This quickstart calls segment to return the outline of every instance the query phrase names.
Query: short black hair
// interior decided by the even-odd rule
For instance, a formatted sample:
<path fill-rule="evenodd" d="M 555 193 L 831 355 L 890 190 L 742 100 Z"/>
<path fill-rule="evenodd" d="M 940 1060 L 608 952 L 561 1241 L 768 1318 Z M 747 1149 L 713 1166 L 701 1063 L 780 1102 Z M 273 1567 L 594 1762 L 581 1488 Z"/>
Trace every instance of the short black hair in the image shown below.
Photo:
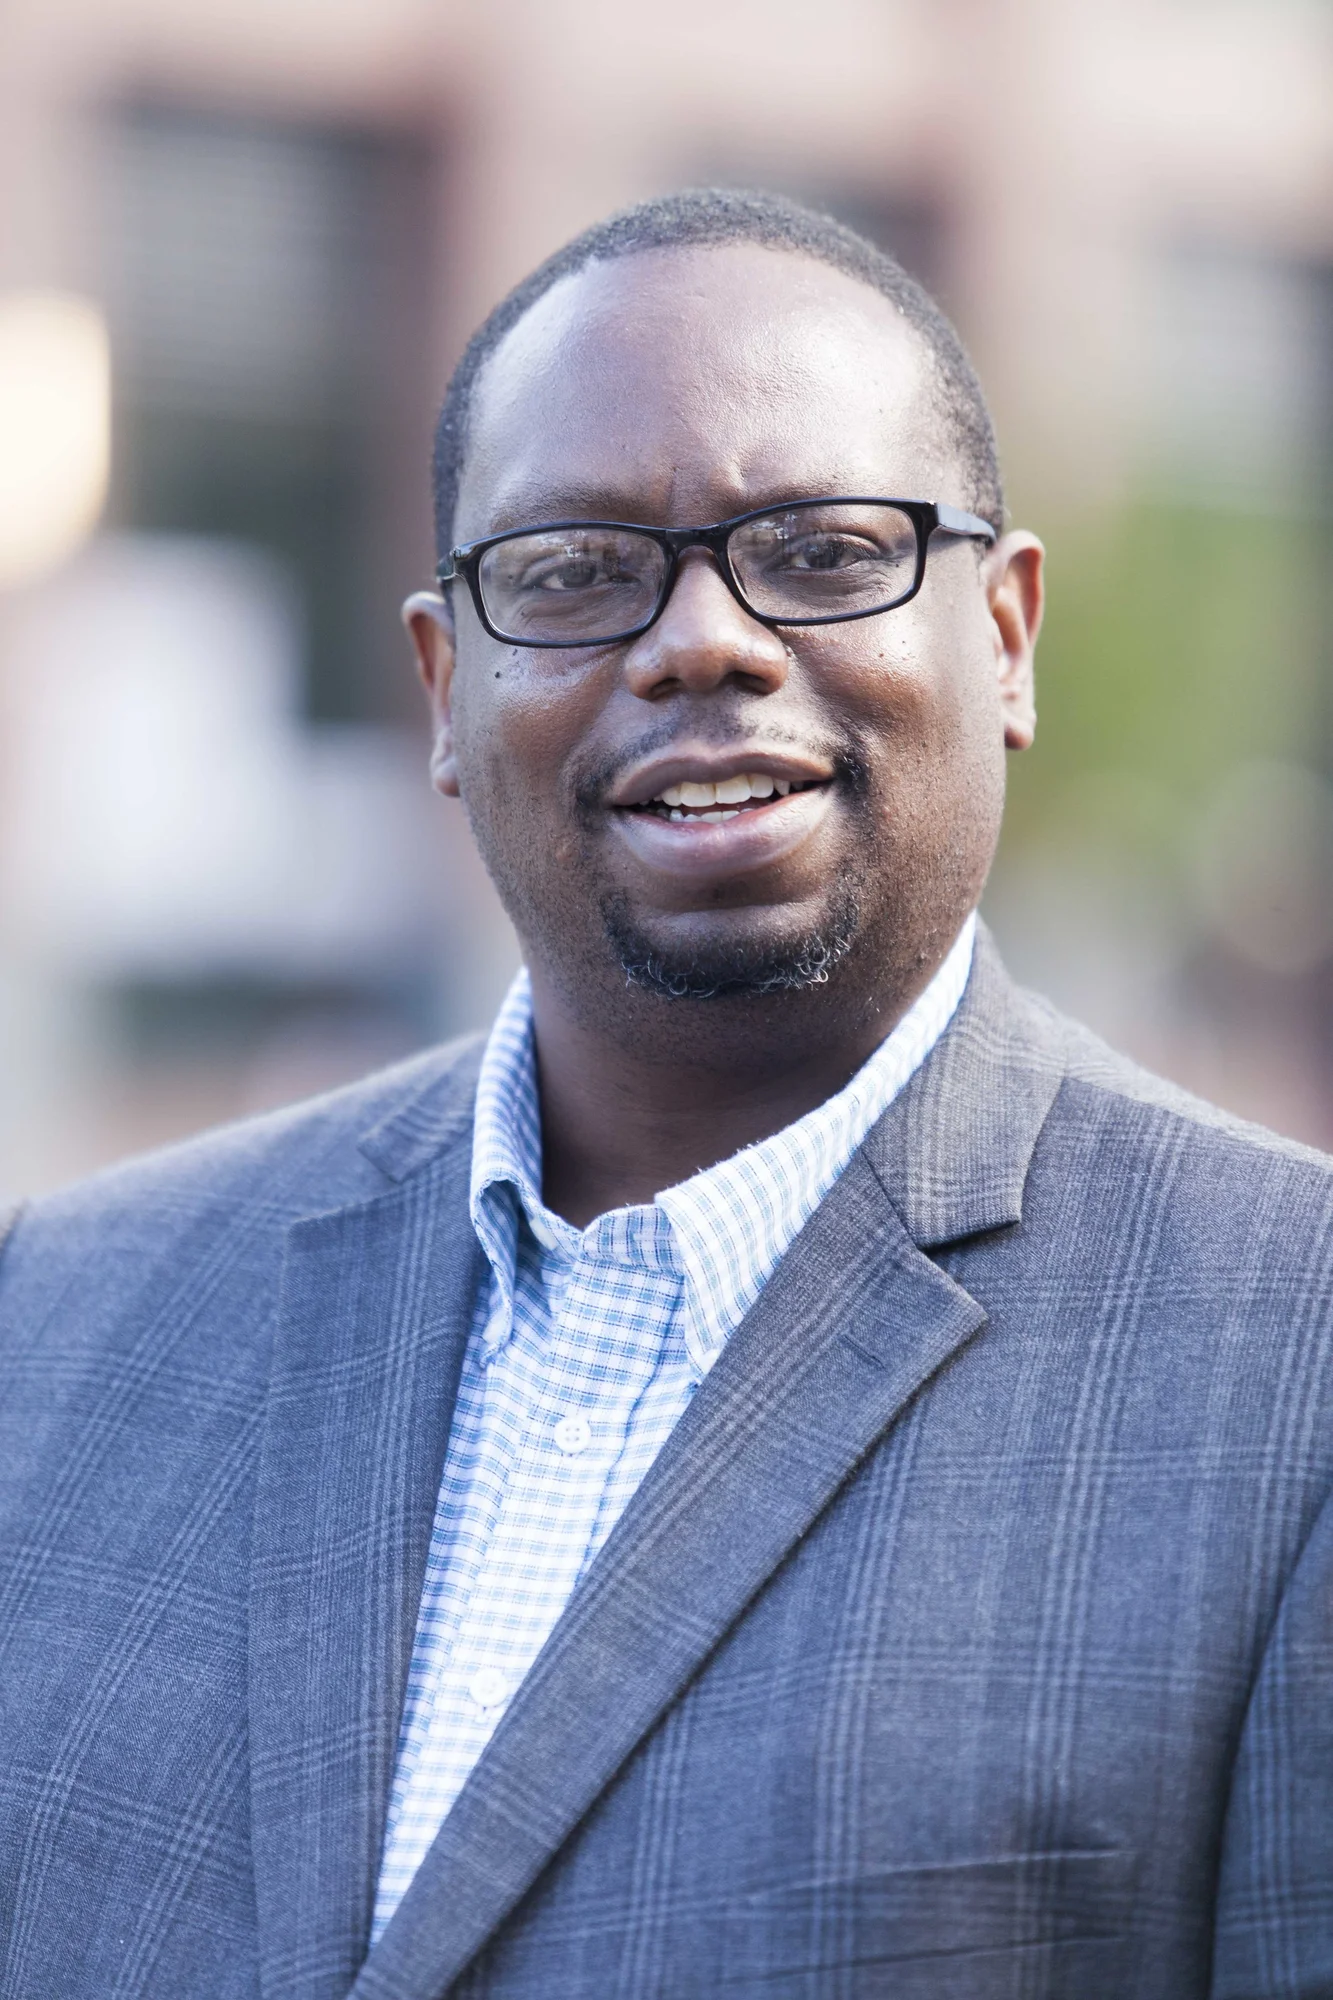
<path fill-rule="evenodd" d="M 595 224 L 557 251 L 521 282 L 499 303 L 472 337 L 448 384 L 436 426 L 433 461 L 434 510 L 438 551 L 442 558 L 451 547 L 476 383 L 485 364 L 507 334 L 554 285 L 591 264 L 661 249 L 749 242 L 802 254 L 853 276 L 889 299 L 922 339 L 934 365 L 940 402 L 969 487 L 963 503 L 1002 532 L 1004 500 L 993 425 L 978 378 L 954 326 L 926 290 L 883 250 L 827 214 L 767 192 L 704 188 L 686 190 L 637 204 Z"/>

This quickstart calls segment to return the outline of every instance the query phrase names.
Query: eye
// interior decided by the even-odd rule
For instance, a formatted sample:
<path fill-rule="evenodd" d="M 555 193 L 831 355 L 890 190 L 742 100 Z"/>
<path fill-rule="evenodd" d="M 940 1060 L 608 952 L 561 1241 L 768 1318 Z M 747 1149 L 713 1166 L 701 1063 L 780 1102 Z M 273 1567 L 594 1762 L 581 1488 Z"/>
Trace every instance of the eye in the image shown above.
<path fill-rule="evenodd" d="M 517 561 L 511 556 L 511 572 L 506 580 L 510 588 L 526 594 L 572 595 L 619 585 L 634 580 L 624 563 L 622 551 L 613 545 L 605 547 L 569 544 L 559 548 L 546 548 Z"/>
<path fill-rule="evenodd" d="M 845 569 L 866 561 L 876 561 L 883 553 L 874 545 L 845 533 L 811 534 L 789 541 L 775 552 L 775 559 L 779 566 L 789 569 L 824 572 Z"/>
<path fill-rule="evenodd" d="M 585 556 L 533 566 L 520 580 L 522 588 L 553 592 L 583 590 L 606 579 L 606 567 Z"/>

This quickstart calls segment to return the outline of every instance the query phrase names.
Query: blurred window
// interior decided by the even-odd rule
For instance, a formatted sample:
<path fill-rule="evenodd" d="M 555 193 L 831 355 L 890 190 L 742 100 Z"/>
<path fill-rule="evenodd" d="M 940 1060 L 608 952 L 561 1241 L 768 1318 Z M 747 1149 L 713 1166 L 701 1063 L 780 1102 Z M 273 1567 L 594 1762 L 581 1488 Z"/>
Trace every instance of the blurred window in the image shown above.
<path fill-rule="evenodd" d="M 123 108 L 112 126 L 113 198 L 106 247 L 117 395 L 114 519 L 122 527 L 218 536 L 257 545 L 288 567 L 298 591 L 305 634 L 304 708 L 313 720 L 362 720 L 404 713 L 394 599 L 417 576 L 410 557 L 425 557 L 423 443 L 429 418 L 427 356 L 430 151 L 416 138 L 143 102 Z"/>

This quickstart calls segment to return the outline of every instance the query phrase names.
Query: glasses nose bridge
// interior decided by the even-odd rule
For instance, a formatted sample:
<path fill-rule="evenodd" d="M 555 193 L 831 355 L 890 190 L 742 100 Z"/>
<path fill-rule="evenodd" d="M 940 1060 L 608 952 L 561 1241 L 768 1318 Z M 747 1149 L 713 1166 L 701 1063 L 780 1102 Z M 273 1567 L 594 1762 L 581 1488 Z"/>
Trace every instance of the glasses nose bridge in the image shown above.
<path fill-rule="evenodd" d="M 749 610 L 740 597 L 727 550 L 733 523 L 727 523 L 665 529 L 658 531 L 668 551 L 668 570 L 663 582 L 662 602 L 659 608 L 659 615 L 674 592 L 681 556 L 692 548 L 702 547 L 710 553 L 729 592 Z"/>
<path fill-rule="evenodd" d="M 659 531 L 673 557 L 677 558 L 689 548 L 699 546 L 706 547 L 725 569 L 725 550 L 732 524 L 724 523 L 680 528 L 667 528 Z"/>

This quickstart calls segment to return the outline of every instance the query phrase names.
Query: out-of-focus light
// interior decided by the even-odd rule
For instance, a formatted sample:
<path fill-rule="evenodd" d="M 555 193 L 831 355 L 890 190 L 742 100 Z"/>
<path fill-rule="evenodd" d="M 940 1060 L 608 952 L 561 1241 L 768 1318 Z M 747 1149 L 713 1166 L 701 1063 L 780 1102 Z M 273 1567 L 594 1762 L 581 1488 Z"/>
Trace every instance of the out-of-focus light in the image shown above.
<path fill-rule="evenodd" d="M 55 567 L 76 549 L 96 523 L 106 496 L 110 442 L 110 360 L 106 324 L 95 304 L 77 296 L 52 291 L 0 294 L 0 588 L 29 582 Z"/>

